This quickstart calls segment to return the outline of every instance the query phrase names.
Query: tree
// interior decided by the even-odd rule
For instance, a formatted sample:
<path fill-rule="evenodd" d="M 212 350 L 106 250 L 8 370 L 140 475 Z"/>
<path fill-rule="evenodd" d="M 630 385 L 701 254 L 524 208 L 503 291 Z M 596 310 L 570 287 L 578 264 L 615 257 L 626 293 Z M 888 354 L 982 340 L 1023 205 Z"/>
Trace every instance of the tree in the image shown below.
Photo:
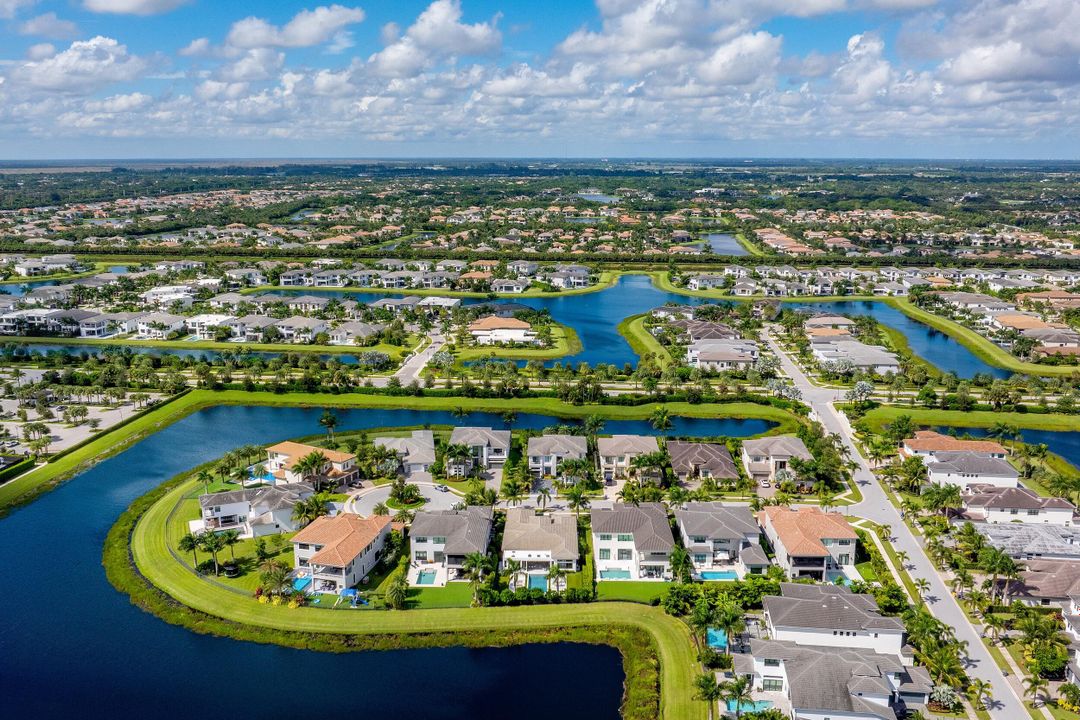
<path fill-rule="evenodd" d="M 336 413 L 331 409 L 328 408 L 323 411 L 321 418 L 320 416 L 319 424 L 326 429 L 328 438 L 331 443 L 334 439 L 334 431 L 339 421 Z"/>
<path fill-rule="evenodd" d="M 373 508 L 373 514 L 376 516 L 384 516 L 389 515 L 389 507 L 383 502 L 378 502 Z"/>
<path fill-rule="evenodd" d="M 869 401 L 874 392 L 874 387 L 872 383 L 860 379 L 846 394 L 846 399 L 857 406 L 862 407 Z"/>
<path fill-rule="evenodd" d="M 542 511 L 544 510 L 551 499 L 552 495 L 551 489 L 546 485 L 542 485 L 537 492 L 537 503 Z"/>
<path fill-rule="evenodd" d="M 389 608 L 397 610 L 404 609 L 407 600 L 408 586 L 409 588 L 407 577 L 404 570 L 398 570 L 395 573 L 388 586 L 384 596 L 385 603 Z"/>
<path fill-rule="evenodd" d="M 1033 707 L 1040 707 L 1040 698 L 1048 685 L 1048 681 L 1037 675 L 1031 677 L 1025 678 L 1023 682 L 1025 687 L 1024 695 L 1032 698 Z"/>
<path fill-rule="evenodd" d="M 677 583 L 681 583 L 690 582 L 692 570 L 692 565 L 690 553 L 685 547 L 679 546 L 674 546 L 669 555 L 669 561 L 672 574 Z"/>
<path fill-rule="evenodd" d="M 745 675 L 738 675 L 733 680 L 721 683 L 721 697 L 729 706 L 734 708 L 734 713 L 737 720 L 741 717 L 744 707 L 753 704 L 752 689 L 752 683 L 750 677 Z"/>
<path fill-rule="evenodd" d="M 220 574 L 218 559 L 218 552 L 224 549 L 224 542 L 221 536 L 213 532 L 208 531 L 199 535 L 199 544 L 203 550 L 211 554 L 213 559 L 215 576 Z"/>
<path fill-rule="evenodd" d="M 328 500 L 325 494 L 316 494 L 304 500 L 301 500 L 295 503 L 292 512 L 292 519 L 302 526 L 306 526 L 318 518 L 328 513 Z"/>
<path fill-rule="evenodd" d="M 235 547 L 240 541 L 240 532 L 234 529 L 231 529 L 220 533 L 223 545 L 229 548 L 231 561 L 235 562 Z"/>
<path fill-rule="evenodd" d="M 522 569 L 522 564 L 515 559 L 511 558 L 504 561 L 504 567 L 507 572 L 511 585 L 517 586 L 517 578 L 523 574 Z"/>
<path fill-rule="evenodd" d="M 562 590 L 561 585 L 563 584 L 566 573 L 558 564 L 553 562 L 549 567 L 547 574 L 547 577 L 552 588 L 557 591 Z"/>
<path fill-rule="evenodd" d="M 723 691 L 721 687 L 717 682 L 716 677 L 714 673 L 703 673 L 698 675 L 695 681 L 695 698 L 706 702 L 710 708 L 710 715 L 711 717 L 713 707 L 723 696 Z"/>
<path fill-rule="evenodd" d="M 462 569 L 468 579 L 473 590 L 473 605 L 479 605 L 479 590 L 484 580 L 486 574 L 490 569 L 491 566 L 489 557 L 479 552 L 473 552 L 465 556 Z"/>
<path fill-rule="evenodd" d="M 575 485 L 568 488 L 566 492 L 567 506 L 579 517 L 582 510 L 588 509 L 590 505 L 590 501 L 584 488 L 579 485 Z"/>
<path fill-rule="evenodd" d="M 650 416 L 650 423 L 653 428 L 661 433 L 665 433 L 673 427 L 673 423 L 669 412 L 665 406 L 658 406 L 652 412 Z"/>
<path fill-rule="evenodd" d="M 285 563 L 277 559 L 272 558 L 263 562 L 260 568 L 260 581 L 264 589 L 272 593 L 279 593 L 288 587 L 288 582 L 289 568 Z"/>
<path fill-rule="evenodd" d="M 193 566 L 198 569 L 198 560 L 197 553 L 200 546 L 198 535 L 188 532 L 179 539 L 178 547 L 182 552 L 191 552 L 193 555 Z"/>
<path fill-rule="evenodd" d="M 733 637 L 743 632 L 746 627 L 744 614 L 741 606 L 733 601 L 725 599 L 718 604 L 715 610 L 713 619 L 715 626 L 724 631 L 726 638 L 726 645 L 725 650 L 729 655 Z"/>

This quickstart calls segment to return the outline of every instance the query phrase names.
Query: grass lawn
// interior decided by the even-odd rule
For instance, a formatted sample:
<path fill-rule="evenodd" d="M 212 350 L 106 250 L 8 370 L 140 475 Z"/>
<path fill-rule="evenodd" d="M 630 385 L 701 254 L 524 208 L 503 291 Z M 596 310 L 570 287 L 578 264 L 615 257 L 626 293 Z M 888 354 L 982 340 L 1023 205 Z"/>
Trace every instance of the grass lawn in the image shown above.
<path fill-rule="evenodd" d="M 871 566 L 871 562 L 867 561 L 861 563 L 857 563 L 855 567 L 858 572 L 863 579 L 868 582 L 874 582 L 878 579 L 876 573 Z"/>
<path fill-rule="evenodd" d="M 452 582 L 443 587 L 423 588 L 411 588 L 408 592 L 408 608 L 423 609 L 467 608 L 471 605 L 473 593 L 470 583 L 464 582 Z"/>
<path fill-rule="evenodd" d="M 553 346 L 546 348 L 528 347 L 473 346 L 457 349 L 454 354 L 458 362 L 466 362 L 490 357 L 499 359 L 546 360 L 577 354 L 583 349 L 583 345 L 573 328 L 559 323 L 553 323 L 552 328 Z"/>
<path fill-rule="evenodd" d="M 129 574 L 128 549 L 141 576 L 191 610 L 142 596 L 138 604 L 166 615 L 169 621 L 207 632 L 234 634 L 265 641 L 300 642 L 296 634 L 363 635 L 403 637 L 398 646 L 411 646 L 407 637 L 439 633 L 479 633 L 486 637 L 521 635 L 528 642 L 529 633 L 570 632 L 573 628 L 614 629 L 624 627 L 649 634 L 659 664 L 661 715 L 667 720 L 704 720 L 707 706 L 693 699 L 692 683 L 697 671 L 696 655 L 686 625 L 657 608 L 631 603 L 597 603 L 486 608 L 457 608 L 367 612 L 326 612 L 308 607 L 293 609 L 260 604 L 243 595 L 209 583 L 175 561 L 168 553 L 165 528 L 170 510 L 192 487 L 187 481 L 152 492 L 134 504 L 135 509 L 124 514 L 108 537 L 103 561 L 115 585 L 133 587 L 142 580 Z M 223 625 L 217 618 L 233 621 Z M 394 646 L 388 638 L 385 647 Z"/>
<path fill-rule="evenodd" d="M 20 344 L 40 344 L 80 346 L 124 346 L 187 350 L 271 352 L 280 353 L 357 354 L 368 351 L 376 351 L 385 353 L 396 362 L 418 345 L 419 340 L 418 336 L 410 336 L 413 345 L 406 347 L 384 344 L 368 346 L 317 345 L 282 343 L 243 343 L 204 341 L 168 340 L 144 340 L 124 338 L 98 339 L 93 338 L 39 337 L 21 337 L 17 338 Z"/>
<path fill-rule="evenodd" d="M 989 411 L 960 411 L 920 408 L 905 408 L 880 406 L 869 411 L 864 416 L 872 430 L 879 431 L 901 415 L 909 415 L 915 424 L 929 426 L 974 427 L 985 428 L 1001 422 L 1024 428 L 1044 430 L 1073 432 L 1080 431 L 1080 416 L 1051 413 L 1013 413 Z"/>
<path fill-rule="evenodd" d="M 662 367 L 674 362 L 671 354 L 644 326 L 645 313 L 626 318 L 618 324 L 617 330 L 626 340 L 634 352 L 641 358 L 648 354 L 654 355 Z"/>
<path fill-rule="evenodd" d="M 1009 370 L 1015 373 L 1046 376 L 1070 376 L 1078 369 L 1074 366 L 1054 366 L 1022 361 L 988 340 L 977 332 L 952 320 L 916 307 L 909 299 L 892 297 L 884 300 L 914 319 L 947 334 L 967 348 L 980 359 L 989 364 Z"/>
<path fill-rule="evenodd" d="M 597 593 L 600 601 L 622 601 L 649 604 L 654 600 L 661 598 L 671 583 L 665 582 L 633 581 L 598 581 L 597 586 Z"/>
<path fill-rule="evenodd" d="M 1080 719 L 1080 714 L 1067 710 L 1058 706 L 1056 701 L 1052 701 L 1046 705 L 1047 709 L 1056 720 L 1076 720 Z"/>

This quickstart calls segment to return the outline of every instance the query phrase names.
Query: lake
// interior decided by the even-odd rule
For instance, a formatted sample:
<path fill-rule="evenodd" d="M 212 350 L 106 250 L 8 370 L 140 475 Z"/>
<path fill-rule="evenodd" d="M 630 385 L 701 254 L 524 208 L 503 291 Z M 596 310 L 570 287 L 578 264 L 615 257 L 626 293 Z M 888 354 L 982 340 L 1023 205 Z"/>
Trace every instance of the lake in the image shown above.
<path fill-rule="evenodd" d="M 708 233 L 701 236 L 707 242 L 713 253 L 721 255 L 740 256 L 749 256 L 750 252 L 741 244 L 735 236 L 729 233 Z"/>
<path fill-rule="evenodd" d="M 7 282 L 0 284 L 0 294 L 5 294 L 17 297 L 21 297 L 33 290 L 37 288 L 68 283 L 77 282 L 79 278 L 74 279 L 59 279 L 40 281 L 33 281 L 29 279 L 25 282 Z M 125 265 L 114 265 L 106 268 L 105 272 L 116 274 L 125 274 L 129 272 L 129 266 Z"/>
<path fill-rule="evenodd" d="M 583 193 L 576 193 L 576 197 L 589 201 L 606 204 L 618 203 L 620 199 L 618 197 L 602 193 L 594 192 L 587 192 Z"/>
<path fill-rule="evenodd" d="M 1080 467 L 1080 432 L 1053 431 L 1030 429 L 1020 429 L 1022 441 L 1032 444 L 1045 444 L 1049 450 L 1063 457 L 1075 466 Z M 974 437 L 987 437 L 989 431 L 985 428 L 972 428 L 960 426 L 952 427 L 938 427 L 933 429 L 945 433 L 953 429 L 959 434 L 969 434 Z"/>
<path fill-rule="evenodd" d="M 143 613 L 107 583 L 101 563 L 101 548 L 107 531 L 131 501 L 172 476 L 238 446 L 319 432 L 319 411 L 293 408 L 217 407 L 194 413 L 91 469 L 0 521 L 0 546 L 23 551 L 9 552 L 5 564 L 11 581 L 0 631 L 0 716 L 11 718 L 122 718 L 164 714 L 182 718 L 205 715 L 276 718 L 349 713 L 454 720 L 513 716 L 525 720 L 571 717 L 617 720 L 624 676 L 618 652 L 609 647 L 562 644 L 495 649 L 458 648 L 327 654 L 198 635 Z M 342 411 L 340 429 L 404 422 L 406 416 L 365 410 Z M 558 668 L 560 692 L 543 694 L 542 702 L 523 702 L 523 693 Z M 431 422 L 445 422 L 445 415 L 433 414 Z"/>

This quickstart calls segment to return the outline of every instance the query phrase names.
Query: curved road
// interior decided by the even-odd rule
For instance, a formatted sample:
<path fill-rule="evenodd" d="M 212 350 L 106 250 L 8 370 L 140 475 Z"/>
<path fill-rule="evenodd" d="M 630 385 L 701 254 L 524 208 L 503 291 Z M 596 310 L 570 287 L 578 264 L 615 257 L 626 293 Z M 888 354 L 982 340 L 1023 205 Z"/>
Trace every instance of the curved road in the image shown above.
<path fill-rule="evenodd" d="M 1015 689 L 998 668 L 977 632 L 946 586 L 916 538 L 902 520 L 855 444 L 852 430 L 847 420 L 831 403 L 840 399 L 838 390 L 816 387 L 802 371 L 777 344 L 769 330 L 762 334 L 767 343 L 780 360 L 783 371 L 801 391 L 803 402 L 810 406 L 826 431 L 840 436 L 857 464 L 853 476 L 863 495 L 863 501 L 848 508 L 853 513 L 879 524 L 890 525 L 893 533 L 891 540 L 894 549 L 905 551 L 909 558 L 907 567 L 911 576 L 926 578 L 929 582 L 929 590 L 923 598 L 933 615 L 955 630 L 958 639 L 967 643 L 967 671 L 969 675 L 992 683 L 992 699 L 989 710 L 991 717 L 1012 720 L 1030 717 Z"/>

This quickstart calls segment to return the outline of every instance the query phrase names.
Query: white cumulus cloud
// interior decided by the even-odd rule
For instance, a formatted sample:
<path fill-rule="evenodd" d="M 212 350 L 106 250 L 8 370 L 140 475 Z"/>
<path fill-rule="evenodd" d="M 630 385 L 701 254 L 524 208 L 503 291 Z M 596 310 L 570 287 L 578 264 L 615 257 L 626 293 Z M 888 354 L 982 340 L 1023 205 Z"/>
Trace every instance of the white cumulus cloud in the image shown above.
<path fill-rule="evenodd" d="M 85 94 L 110 84 L 135 80 L 147 70 L 149 63 L 142 58 L 129 54 L 126 47 L 113 38 L 97 36 L 88 40 L 73 42 L 69 48 L 45 59 L 28 61 L 16 67 L 12 74 L 14 79 L 25 86 L 39 90 L 81 93 Z"/>
<path fill-rule="evenodd" d="M 190 1 L 188 0 L 84 0 L 83 5 L 87 10 L 99 13 L 122 14 L 129 14 L 145 16 L 165 13 L 171 11 Z"/>
<path fill-rule="evenodd" d="M 497 27 L 498 16 L 487 22 L 468 24 L 460 22 L 463 15 L 460 0 L 434 0 L 405 32 L 381 51 L 371 56 L 368 61 L 379 75 L 390 77 L 411 77 L 441 61 L 451 56 L 493 54 L 501 48 L 502 36 Z M 383 36 L 388 39 L 398 34 L 398 26 L 390 24 L 383 27 Z"/>
<path fill-rule="evenodd" d="M 227 46 L 244 49 L 276 47 L 281 48 L 294 48 L 315 46 L 335 38 L 346 26 L 362 22 L 365 17 L 364 11 L 357 7 L 351 8 L 335 4 L 301 11 L 283 26 L 278 27 L 259 17 L 249 17 L 234 23 L 226 40 Z"/>
<path fill-rule="evenodd" d="M 20 34 L 25 35 L 43 37 L 51 39 L 70 39 L 78 34 L 78 28 L 75 23 L 58 17 L 53 11 L 31 18 L 20 24 L 18 30 Z"/>

